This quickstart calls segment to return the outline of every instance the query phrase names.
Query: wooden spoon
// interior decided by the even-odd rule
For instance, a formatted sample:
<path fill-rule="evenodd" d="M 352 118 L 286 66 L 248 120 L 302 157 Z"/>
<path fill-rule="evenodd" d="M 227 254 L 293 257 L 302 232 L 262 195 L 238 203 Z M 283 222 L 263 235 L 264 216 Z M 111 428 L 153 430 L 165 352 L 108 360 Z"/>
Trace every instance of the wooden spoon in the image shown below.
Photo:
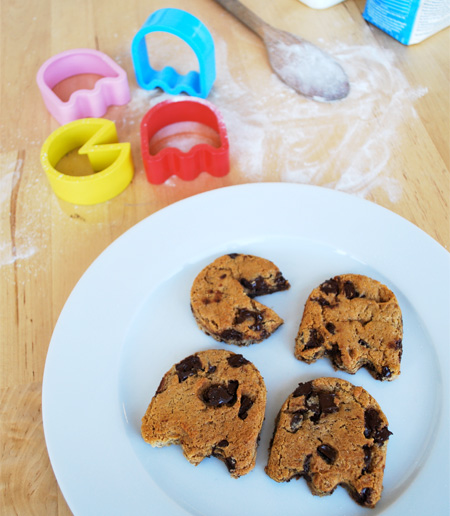
<path fill-rule="evenodd" d="M 339 64 L 329 55 L 311 43 L 291 33 L 274 28 L 265 22 L 251 11 L 238 0 L 214 0 L 232 14 L 260 37 L 265 44 L 271 66 L 280 79 L 297 92 L 309 98 L 319 101 L 331 101 L 343 99 L 348 95 L 350 87 L 347 75 Z"/>

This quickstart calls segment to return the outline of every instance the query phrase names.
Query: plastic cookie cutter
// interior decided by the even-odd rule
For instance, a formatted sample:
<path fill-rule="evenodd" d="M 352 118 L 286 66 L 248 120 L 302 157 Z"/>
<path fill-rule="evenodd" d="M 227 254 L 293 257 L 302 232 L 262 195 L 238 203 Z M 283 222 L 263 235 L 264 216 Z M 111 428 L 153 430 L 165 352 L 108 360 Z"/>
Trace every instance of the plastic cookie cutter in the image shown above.
<path fill-rule="evenodd" d="M 204 98 L 208 96 L 216 77 L 214 41 L 210 33 L 204 24 L 193 15 L 182 10 L 173 8 L 165 8 L 154 12 L 147 20 L 132 40 L 131 53 L 137 81 L 140 87 L 147 90 L 154 89 L 158 87 L 171 94 L 177 94 L 184 92 L 192 96 Z M 168 66 L 159 71 L 153 69 L 150 64 L 145 37 L 148 33 L 165 32 L 175 35 L 185 41 L 192 49 L 196 55 L 199 65 L 199 72 L 191 71 L 184 75 L 178 74 L 172 67 Z"/>
<path fill-rule="evenodd" d="M 106 201 L 116 196 L 126 188 L 133 178 L 134 169 L 131 157 L 131 143 L 118 143 L 116 127 L 113 121 L 100 118 L 86 118 L 66 124 L 60 127 L 49 136 L 42 147 L 40 157 L 42 166 L 55 193 L 58 197 L 73 204 L 90 205 Z M 56 168 L 61 159 L 71 152 L 78 150 L 78 155 L 86 155 L 94 172 L 87 175 L 69 175 L 61 172 Z"/>
<path fill-rule="evenodd" d="M 202 172 L 207 172 L 216 177 L 225 176 L 229 171 L 229 142 L 225 125 L 219 111 L 206 101 L 184 100 L 180 101 L 164 101 L 151 108 L 141 120 L 141 151 L 148 181 L 153 184 L 160 184 L 166 181 L 170 176 L 175 175 L 184 180 L 193 180 Z M 177 127 L 173 124 L 181 124 L 186 122 L 199 124 L 215 134 L 215 144 L 205 143 L 204 142 L 196 144 L 185 152 L 176 147 L 168 146 L 152 152 L 154 146 L 151 141 L 158 138 L 157 133 L 162 134 L 164 128 Z M 184 132 L 188 139 L 196 134 L 189 134 L 189 128 Z M 170 137 L 165 139 L 170 142 Z"/>
<path fill-rule="evenodd" d="M 36 80 L 47 109 L 61 125 L 84 117 L 102 117 L 110 105 L 126 105 L 130 100 L 130 91 L 126 72 L 107 55 L 97 50 L 80 48 L 63 52 L 47 60 L 40 68 L 37 74 Z M 95 74 L 103 76 L 95 84 L 94 89 L 80 89 L 72 93 L 68 101 L 64 103 L 52 89 L 61 81 L 80 74 Z"/>

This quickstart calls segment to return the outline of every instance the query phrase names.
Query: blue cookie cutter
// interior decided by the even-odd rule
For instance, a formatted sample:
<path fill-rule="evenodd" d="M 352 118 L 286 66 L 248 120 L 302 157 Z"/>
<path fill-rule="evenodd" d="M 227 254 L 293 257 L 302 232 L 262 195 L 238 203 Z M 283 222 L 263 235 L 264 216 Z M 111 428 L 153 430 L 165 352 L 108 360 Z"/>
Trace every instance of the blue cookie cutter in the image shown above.
<path fill-rule="evenodd" d="M 137 81 L 140 87 L 147 90 L 154 89 L 158 87 L 171 94 L 177 94 L 184 92 L 192 96 L 204 98 L 208 96 L 216 77 L 214 42 L 210 33 L 206 27 L 201 21 L 191 14 L 182 10 L 173 8 L 165 8 L 153 12 L 132 40 L 131 53 Z M 168 66 L 159 71 L 153 69 L 150 65 L 145 36 L 153 32 L 166 32 L 174 35 L 185 41 L 196 54 L 199 65 L 199 72 L 191 71 L 185 75 L 178 74 L 172 67 Z"/>

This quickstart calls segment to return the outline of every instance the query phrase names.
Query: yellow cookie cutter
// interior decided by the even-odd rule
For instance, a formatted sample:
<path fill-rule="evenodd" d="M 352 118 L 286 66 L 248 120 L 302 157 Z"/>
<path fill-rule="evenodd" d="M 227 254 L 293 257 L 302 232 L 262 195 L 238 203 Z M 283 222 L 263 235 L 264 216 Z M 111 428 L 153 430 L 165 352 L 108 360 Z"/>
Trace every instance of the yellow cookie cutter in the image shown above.
<path fill-rule="evenodd" d="M 101 118 L 86 118 L 71 122 L 60 127 L 51 134 L 43 144 L 40 157 L 42 166 L 53 190 L 58 197 L 73 204 L 91 205 L 106 201 L 118 195 L 128 186 L 134 176 L 134 169 L 131 156 L 131 146 L 129 142 L 118 143 L 117 131 L 114 122 Z M 78 154 L 87 156 L 94 171 L 93 174 L 81 176 L 66 175 L 55 168 L 60 160 L 67 154 L 78 148 Z"/>

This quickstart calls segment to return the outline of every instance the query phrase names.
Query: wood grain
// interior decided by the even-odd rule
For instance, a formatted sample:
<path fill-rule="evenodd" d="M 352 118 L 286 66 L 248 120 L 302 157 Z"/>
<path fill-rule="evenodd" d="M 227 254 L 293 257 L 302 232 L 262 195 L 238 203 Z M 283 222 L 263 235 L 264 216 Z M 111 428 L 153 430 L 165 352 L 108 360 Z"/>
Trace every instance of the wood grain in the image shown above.
<path fill-rule="evenodd" d="M 346 189 L 343 179 L 348 179 L 352 155 L 358 157 L 366 139 L 384 151 L 372 164 L 358 158 L 357 167 L 366 167 L 365 185 L 348 193 L 362 196 L 389 209 L 417 225 L 448 250 L 450 243 L 450 82 L 450 33 L 447 29 L 416 45 L 407 48 L 363 20 L 364 0 L 349 0 L 324 11 L 311 10 L 296 0 L 259 1 L 244 0 L 244 4 L 270 24 L 321 45 L 351 68 L 353 79 L 366 80 L 375 72 L 374 66 L 388 70 L 385 96 L 400 93 L 398 105 L 377 92 L 367 113 L 363 110 L 365 98 L 355 83 L 346 104 L 330 104 L 316 108 L 281 87 L 270 69 L 262 41 L 211 0 L 173 1 L 169 5 L 190 11 L 208 26 L 216 43 L 217 79 L 209 99 L 224 110 L 231 143 L 231 171 L 221 180 L 202 173 L 195 181 L 184 182 L 175 177 L 156 187 L 147 183 L 140 154 L 139 123 L 151 100 L 137 87 L 130 52 L 131 40 L 150 13 L 169 4 L 161 0 L 132 0 L 124 4 L 96 0 L 62 1 L 18 2 L 6 0 L 1 4 L 0 35 L 0 338 L 0 508 L 1 515 L 71 515 L 59 489 L 46 452 L 41 413 L 41 387 L 47 350 L 55 323 L 72 289 L 90 264 L 116 238 L 145 217 L 181 199 L 216 188 L 249 182 L 290 180 Z M 131 185 L 118 197 L 106 203 L 87 207 L 69 205 L 55 198 L 40 167 L 39 152 L 44 141 L 58 125 L 45 108 L 34 79 L 43 61 L 60 52 L 78 47 L 97 48 L 114 58 L 127 72 L 133 99 L 128 106 L 111 107 L 105 116 L 116 122 L 120 140 L 131 142 L 136 174 Z M 149 48 L 162 60 L 175 54 L 189 67 L 193 55 L 171 43 Z M 351 156 L 340 154 L 338 141 L 351 134 L 346 144 Z M 283 115 L 291 105 L 302 115 L 284 120 Z M 359 122 L 362 134 L 352 134 L 348 120 Z M 288 142 L 288 137 L 298 131 L 298 141 Z M 308 173 L 311 166 L 322 172 Z"/>

